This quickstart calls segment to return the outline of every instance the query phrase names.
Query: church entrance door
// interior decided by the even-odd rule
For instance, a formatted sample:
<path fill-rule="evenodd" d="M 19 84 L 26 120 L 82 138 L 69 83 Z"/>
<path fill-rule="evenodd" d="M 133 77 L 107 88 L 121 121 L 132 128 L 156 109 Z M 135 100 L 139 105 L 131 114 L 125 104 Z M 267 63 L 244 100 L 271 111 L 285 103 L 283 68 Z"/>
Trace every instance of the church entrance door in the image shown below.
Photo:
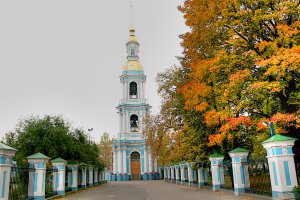
<path fill-rule="evenodd" d="M 133 180 L 140 180 L 141 169 L 140 168 L 140 154 L 137 152 L 132 152 L 130 156 L 131 166 L 132 181 Z"/>

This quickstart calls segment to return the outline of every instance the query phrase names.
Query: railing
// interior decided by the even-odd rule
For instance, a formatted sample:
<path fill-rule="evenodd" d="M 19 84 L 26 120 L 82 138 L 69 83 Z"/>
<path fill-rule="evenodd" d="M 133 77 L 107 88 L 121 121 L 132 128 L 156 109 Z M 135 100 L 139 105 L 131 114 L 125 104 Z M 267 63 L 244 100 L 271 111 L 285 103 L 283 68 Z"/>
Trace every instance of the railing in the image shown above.
<path fill-rule="evenodd" d="M 261 158 L 259 159 L 249 159 L 247 163 L 242 163 L 242 165 L 248 165 L 249 178 L 250 184 L 250 192 L 246 187 L 246 192 L 254 193 L 258 194 L 271 196 L 272 194 L 270 177 L 269 172 L 268 162 L 266 158 Z M 227 189 L 234 190 L 234 183 L 232 165 L 232 160 L 225 160 L 220 166 L 221 172 L 224 176 L 223 188 Z M 196 186 L 199 178 L 197 172 L 197 168 L 202 168 L 206 169 L 208 173 L 207 172 L 208 177 L 206 185 L 213 187 L 212 186 L 212 182 L 211 163 L 206 161 L 198 162 L 193 169 L 194 176 L 194 181 L 193 185 Z M 296 159 L 295 162 L 298 179 L 299 181 L 300 169 L 300 164 Z M 185 181 L 187 181 L 188 174 L 187 173 L 187 168 L 185 168 L 184 173 Z"/>
<path fill-rule="evenodd" d="M 57 195 L 55 191 L 53 189 L 53 179 L 54 181 L 53 176 L 56 171 L 57 173 L 57 169 L 46 169 L 46 177 L 45 192 L 45 197 L 47 198 L 52 197 L 56 195 Z"/>
<path fill-rule="evenodd" d="M 298 184 L 300 184 L 300 156 L 299 155 L 295 155 L 295 167 L 297 176 Z"/>
<path fill-rule="evenodd" d="M 119 102 L 119 104 L 138 104 L 136 103 L 144 104 L 148 104 L 148 101 L 145 99 L 121 99 Z"/>
<path fill-rule="evenodd" d="M 262 158 L 260 159 L 250 159 L 249 162 L 249 170 L 250 188 L 250 192 L 259 194 L 270 195 L 272 194 L 270 177 L 269 172 L 268 162 L 266 158 Z"/>
<path fill-rule="evenodd" d="M 224 178 L 224 188 L 233 190 L 234 189 L 233 174 L 232 168 L 232 164 L 231 160 L 227 160 L 223 162 L 223 166 Z"/>
<path fill-rule="evenodd" d="M 71 181 L 71 177 L 69 177 L 70 173 L 72 173 L 72 170 L 67 168 L 65 175 L 65 191 L 66 193 L 72 191 L 72 188 L 70 184 L 69 185 L 69 181 Z"/>
<path fill-rule="evenodd" d="M 28 199 L 28 187 L 29 173 L 29 169 L 28 167 L 24 168 L 18 167 L 14 165 L 13 165 L 11 169 L 9 193 L 9 200 L 23 200 Z"/>

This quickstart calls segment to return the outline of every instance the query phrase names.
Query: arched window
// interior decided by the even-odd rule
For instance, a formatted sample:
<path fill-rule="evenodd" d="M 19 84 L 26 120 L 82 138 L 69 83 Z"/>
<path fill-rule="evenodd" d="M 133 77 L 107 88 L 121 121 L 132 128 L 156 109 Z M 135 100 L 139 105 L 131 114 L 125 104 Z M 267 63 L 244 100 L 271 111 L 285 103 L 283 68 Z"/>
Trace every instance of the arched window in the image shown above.
<path fill-rule="evenodd" d="M 138 128 L 139 124 L 138 116 L 134 114 L 130 116 L 130 128 L 132 132 L 138 132 Z"/>
<path fill-rule="evenodd" d="M 135 54 L 135 52 L 133 48 L 131 51 L 131 56 L 134 56 Z"/>
<path fill-rule="evenodd" d="M 131 82 L 130 85 L 130 98 L 137 98 L 137 83 L 135 82 Z"/>

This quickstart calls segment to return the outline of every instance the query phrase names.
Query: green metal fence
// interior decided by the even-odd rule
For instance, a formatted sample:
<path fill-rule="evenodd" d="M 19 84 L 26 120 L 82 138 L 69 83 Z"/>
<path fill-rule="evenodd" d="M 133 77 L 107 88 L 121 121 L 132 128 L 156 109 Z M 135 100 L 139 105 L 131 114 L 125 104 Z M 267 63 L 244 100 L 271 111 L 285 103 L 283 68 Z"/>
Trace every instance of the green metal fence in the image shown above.
<path fill-rule="evenodd" d="M 224 161 L 223 162 L 224 181 L 224 188 L 233 190 L 234 189 L 233 176 L 232 165 L 231 160 L 226 160 Z"/>
<path fill-rule="evenodd" d="M 11 168 L 9 195 L 9 200 L 23 200 L 28 199 L 28 187 L 29 173 L 29 169 L 28 167 L 24 167 L 24 168 L 13 165 Z M 30 169 L 33 170 L 35 169 Z"/>
<path fill-rule="evenodd" d="M 270 177 L 269 173 L 269 169 L 268 162 L 266 158 L 262 158 L 258 159 L 250 159 L 249 162 L 249 168 L 250 188 L 250 192 L 259 194 L 270 195 L 272 194 Z"/>
<path fill-rule="evenodd" d="M 59 170 L 55 169 L 47 168 L 46 171 L 46 177 L 45 192 L 45 197 L 47 198 L 52 197 L 56 195 L 56 192 L 53 191 L 53 177 L 54 173 L 58 171 Z"/>

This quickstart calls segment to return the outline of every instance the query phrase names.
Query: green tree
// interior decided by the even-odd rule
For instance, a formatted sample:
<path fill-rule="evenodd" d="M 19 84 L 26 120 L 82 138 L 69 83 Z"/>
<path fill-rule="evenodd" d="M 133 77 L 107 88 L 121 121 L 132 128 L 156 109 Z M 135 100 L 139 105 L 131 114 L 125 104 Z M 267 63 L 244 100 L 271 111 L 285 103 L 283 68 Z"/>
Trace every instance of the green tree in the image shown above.
<path fill-rule="evenodd" d="M 95 143 L 91 143 L 87 140 L 87 136 L 82 129 L 73 129 L 70 123 L 66 121 L 60 116 L 51 116 L 47 115 L 42 118 L 38 117 L 29 117 L 19 121 L 15 130 L 6 134 L 3 141 L 18 150 L 16 154 L 15 158 L 19 165 L 26 165 L 26 157 L 35 153 L 40 152 L 48 156 L 53 159 L 61 157 L 70 162 L 80 163 L 82 162 L 102 166 L 98 159 L 99 149 Z"/>

